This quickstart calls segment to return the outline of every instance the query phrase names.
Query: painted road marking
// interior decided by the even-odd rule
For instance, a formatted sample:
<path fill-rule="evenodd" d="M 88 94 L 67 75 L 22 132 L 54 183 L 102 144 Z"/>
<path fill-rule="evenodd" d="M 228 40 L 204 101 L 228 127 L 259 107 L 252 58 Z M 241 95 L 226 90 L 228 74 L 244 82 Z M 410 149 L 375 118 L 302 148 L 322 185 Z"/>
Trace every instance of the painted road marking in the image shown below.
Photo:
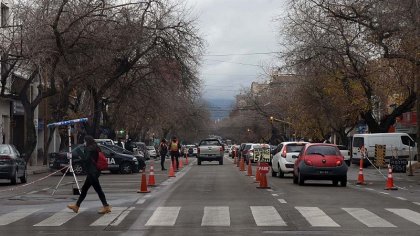
<path fill-rule="evenodd" d="M 283 204 L 286 204 L 287 203 L 286 200 L 282 199 L 278 199 L 279 202 Z"/>
<path fill-rule="evenodd" d="M 271 195 L 277 197 L 279 195 L 277 194 L 273 194 Z"/>
<path fill-rule="evenodd" d="M 413 202 L 414 204 L 419 205 L 420 205 L 420 202 Z"/>
<path fill-rule="evenodd" d="M 61 211 L 56 213 L 50 217 L 44 220 L 39 223 L 34 225 L 35 226 L 60 226 L 62 225 L 76 216 L 85 210 L 87 209 L 85 208 L 81 208 L 79 209 L 79 213 L 77 214 L 67 208 L 62 210 Z"/>
<path fill-rule="evenodd" d="M 135 203 L 138 204 L 142 204 L 147 200 L 145 199 L 140 199 Z"/>
<path fill-rule="evenodd" d="M 343 210 L 347 212 L 359 221 L 369 227 L 396 227 L 396 226 L 385 220 L 373 213 L 365 209 L 361 208 L 342 208 Z"/>
<path fill-rule="evenodd" d="M 257 226 L 287 226 L 287 225 L 273 206 L 250 206 L 251 211 Z"/>
<path fill-rule="evenodd" d="M 316 227 L 320 226 L 325 227 L 340 227 L 340 225 L 339 225 L 334 221 L 320 209 L 317 207 L 295 207 L 306 219 L 312 226 L 316 226 Z"/>
<path fill-rule="evenodd" d="M 181 207 L 158 207 L 154 212 L 152 216 L 150 217 L 145 226 L 173 226 L 175 223 L 179 213 Z"/>
<path fill-rule="evenodd" d="M 90 225 L 91 226 L 107 226 L 114 222 L 127 208 L 125 207 L 112 207 L 112 211 L 110 213 L 102 215 L 102 216 Z"/>
<path fill-rule="evenodd" d="M 395 197 L 398 199 L 406 201 L 408 199 L 401 197 Z"/>
<path fill-rule="evenodd" d="M 418 225 L 420 225 L 420 214 L 414 211 L 407 209 L 395 209 L 387 208 L 385 209 L 401 217 Z"/>
<path fill-rule="evenodd" d="M 225 206 L 221 206 L 219 207 L 204 207 L 204 214 L 202 220 L 201 226 L 230 226 L 230 218 L 229 207 Z"/>
<path fill-rule="evenodd" d="M 0 216 L 0 226 L 8 225 L 9 224 L 15 222 L 28 216 L 42 209 L 32 208 L 34 209 L 28 208 L 30 209 L 22 209 L 11 212 L 4 215 Z"/>

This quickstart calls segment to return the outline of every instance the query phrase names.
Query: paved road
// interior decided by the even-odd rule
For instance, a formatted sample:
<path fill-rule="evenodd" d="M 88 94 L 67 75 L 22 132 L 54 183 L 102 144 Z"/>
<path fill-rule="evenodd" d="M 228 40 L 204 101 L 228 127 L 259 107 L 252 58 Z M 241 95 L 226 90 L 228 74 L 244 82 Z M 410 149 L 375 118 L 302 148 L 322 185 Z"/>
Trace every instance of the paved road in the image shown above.
<path fill-rule="evenodd" d="M 257 189 L 253 178 L 238 170 L 228 158 L 222 167 L 214 162 L 197 166 L 194 159 L 190 159 L 190 165 L 177 173 L 175 178 L 167 178 L 167 172 L 156 170 L 155 175 L 158 187 L 149 188 L 151 193 L 139 194 L 140 174 L 126 175 L 118 175 L 104 174 L 101 178 L 104 189 L 113 208 L 112 214 L 101 216 L 96 213 L 100 205 L 96 195 L 92 190 L 82 206 L 83 211 L 76 215 L 65 208 L 66 204 L 74 202 L 77 196 L 71 194 L 71 176 L 66 177 L 54 196 L 50 194 L 61 176 L 55 175 L 45 180 L 21 189 L 6 191 L 10 186 L 0 183 L 0 235 L 76 235 L 224 235 L 378 235 L 402 234 L 407 235 L 418 235 L 420 228 L 420 201 L 415 179 L 398 183 L 398 179 L 407 179 L 402 175 L 395 175 L 396 182 L 406 189 L 389 192 L 383 190 L 384 181 L 379 173 L 372 169 L 365 170 L 368 185 L 359 187 L 354 185 L 357 175 L 358 167 L 351 167 L 349 173 L 349 187 L 333 187 L 329 182 L 310 182 L 305 186 L 293 185 L 290 176 L 283 179 L 269 176 L 268 181 L 271 189 Z"/>

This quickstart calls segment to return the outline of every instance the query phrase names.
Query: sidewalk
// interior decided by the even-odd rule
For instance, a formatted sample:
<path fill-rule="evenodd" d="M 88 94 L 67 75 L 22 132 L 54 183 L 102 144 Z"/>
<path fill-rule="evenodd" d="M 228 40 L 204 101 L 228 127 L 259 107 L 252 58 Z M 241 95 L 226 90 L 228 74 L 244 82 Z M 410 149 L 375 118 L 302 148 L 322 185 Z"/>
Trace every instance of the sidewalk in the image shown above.
<path fill-rule="evenodd" d="M 49 167 L 46 165 L 38 165 L 30 166 L 28 163 L 27 167 L 27 171 L 28 175 L 40 174 L 45 173 L 49 173 L 50 171 Z"/>

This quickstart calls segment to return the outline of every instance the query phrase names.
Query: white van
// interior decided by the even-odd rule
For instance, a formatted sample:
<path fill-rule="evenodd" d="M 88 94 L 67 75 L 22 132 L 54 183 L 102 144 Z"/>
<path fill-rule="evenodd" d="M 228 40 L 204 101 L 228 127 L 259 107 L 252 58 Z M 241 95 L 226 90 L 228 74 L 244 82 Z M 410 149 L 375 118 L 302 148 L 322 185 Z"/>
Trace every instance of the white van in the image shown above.
<path fill-rule="evenodd" d="M 413 160 L 417 160 L 417 146 L 413 139 L 409 135 L 405 133 L 377 133 L 373 134 L 356 134 L 353 136 L 352 147 L 352 164 L 359 164 L 361 154 L 360 147 L 364 146 L 367 150 L 367 156 L 373 163 L 375 154 L 375 144 L 382 145 L 386 145 L 385 162 L 388 163 L 390 158 L 396 155 L 400 158 L 404 158 L 408 159 L 410 152 L 412 156 Z"/>

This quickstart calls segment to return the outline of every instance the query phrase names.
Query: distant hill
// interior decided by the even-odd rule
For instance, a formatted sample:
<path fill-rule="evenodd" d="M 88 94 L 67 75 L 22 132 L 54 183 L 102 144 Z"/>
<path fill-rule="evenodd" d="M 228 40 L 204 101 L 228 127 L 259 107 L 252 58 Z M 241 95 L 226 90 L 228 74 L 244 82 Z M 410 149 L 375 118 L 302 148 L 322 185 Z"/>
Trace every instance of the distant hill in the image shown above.
<path fill-rule="evenodd" d="M 214 120 L 222 119 L 226 117 L 228 117 L 234 103 L 234 100 L 232 99 L 215 99 L 207 98 L 209 99 L 205 99 L 209 105 L 209 109 L 211 113 L 211 119 Z"/>

